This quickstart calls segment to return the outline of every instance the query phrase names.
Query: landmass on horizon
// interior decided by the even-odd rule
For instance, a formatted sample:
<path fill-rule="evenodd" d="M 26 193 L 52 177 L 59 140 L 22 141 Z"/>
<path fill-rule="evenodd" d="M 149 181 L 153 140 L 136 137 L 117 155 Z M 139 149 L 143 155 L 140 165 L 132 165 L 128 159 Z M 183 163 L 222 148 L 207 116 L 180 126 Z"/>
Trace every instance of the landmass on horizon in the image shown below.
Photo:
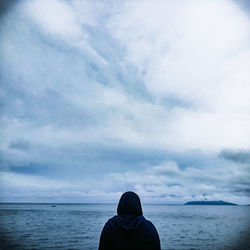
<path fill-rule="evenodd" d="M 220 200 L 218 201 L 190 201 L 184 204 L 185 205 L 238 205 L 238 204 L 227 202 Z"/>

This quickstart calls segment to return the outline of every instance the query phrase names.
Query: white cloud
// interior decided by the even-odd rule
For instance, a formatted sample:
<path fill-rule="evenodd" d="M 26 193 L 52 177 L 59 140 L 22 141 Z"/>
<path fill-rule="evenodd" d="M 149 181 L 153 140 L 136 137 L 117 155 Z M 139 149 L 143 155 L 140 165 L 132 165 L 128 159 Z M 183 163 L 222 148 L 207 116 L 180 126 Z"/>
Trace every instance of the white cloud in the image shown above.
<path fill-rule="evenodd" d="M 249 51 L 250 23 L 246 14 L 232 1 L 195 1 L 141 1 L 129 2 L 124 10 L 118 14 L 110 23 L 110 29 L 118 41 L 122 43 L 127 50 L 127 62 L 132 64 L 139 69 L 147 87 L 157 100 L 167 97 L 176 97 L 191 104 L 191 109 L 177 109 L 173 113 L 173 119 L 165 125 L 171 132 L 162 131 L 165 141 L 170 141 L 182 147 L 191 148 L 213 149 L 218 150 L 224 147 L 249 148 L 250 124 L 250 75 L 249 71 L 250 65 Z"/>
<path fill-rule="evenodd" d="M 27 0 L 23 6 L 24 13 L 33 19 L 33 20 L 43 32 L 48 33 L 53 36 L 58 38 L 63 39 L 73 46 L 77 48 L 90 54 L 96 60 L 103 64 L 107 63 L 103 57 L 98 54 L 96 50 L 92 48 L 91 44 L 88 43 L 88 32 L 84 29 L 83 25 L 89 25 L 93 26 L 96 25 L 96 20 L 98 17 L 98 4 L 95 9 L 94 6 L 85 1 L 80 4 L 80 2 L 76 0 L 70 4 L 65 1 L 55 0 Z M 96 15 L 93 16 L 94 12 Z"/>
<path fill-rule="evenodd" d="M 63 1 L 38 1 L 26 1 L 23 8 L 43 30 L 66 40 L 83 51 L 89 51 L 94 62 L 98 65 L 106 65 L 97 69 L 107 77 L 111 86 L 102 86 L 93 79 L 74 80 L 75 75 L 67 76 L 69 83 L 64 83 L 64 76 L 59 72 L 53 73 L 58 75 L 42 85 L 51 88 L 63 97 L 65 102 L 75 109 L 86 110 L 94 117 L 100 117 L 97 121 L 99 125 L 92 128 L 76 129 L 69 126 L 65 128 L 59 128 L 53 124 L 39 127 L 17 120 L 9 121 L 7 133 L 11 138 L 17 128 L 18 133 L 32 140 L 39 140 L 46 144 L 60 143 L 60 138 L 64 138 L 64 142 L 70 144 L 83 141 L 100 138 L 111 140 L 116 139 L 128 144 L 177 150 L 194 149 L 208 150 L 217 152 L 224 148 L 250 148 L 250 142 L 250 97 L 249 70 L 250 66 L 249 45 L 249 20 L 242 10 L 234 3 L 230 1 L 205 1 L 201 3 L 197 1 L 142 1 L 128 2 L 122 9 L 112 5 L 113 11 L 107 10 L 107 3 L 73 1 L 71 5 Z M 113 70 L 121 70 L 121 68 L 111 70 L 107 72 L 106 66 L 111 69 L 114 65 L 95 51 L 86 37 L 96 38 L 81 27 L 86 24 L 94 28 L 100 24 L 100 20 L 108 25 L 102 27 L 107 37 L 114 36 L 118 45 L 123 45 L 127 52 L 127 59 L 121 58 L 121 67 L 128 68 L 132 65 L 142 73 L 134 82 L 135 86 L 140 78 L 153 96 L 153 102 L 140 100 L 118 87 L 117 80 L 107 76 L 115 74 Z M 177 98 L 177 101 L 187 103 L 189 107 L 179 106 L 172 108 L 164 108 L 161 101 L 165 98 Z M 30 89 L 39 95 L 42 86 L 33 80 Z M 90 68 L 80 72 L 82 65 L 73 65 L 81 75 L 88 75 Z M 34 62 L 31 67 L 39 69 L 44 66 Z M 46 62 L 53 68 L 56 61 Z M 91 100 L 86 100 L 86 92 L 88 92 Z M 120 53 L 119 49 L 115 48 L 114 53 Z M 104 18 L 105 14 L 109 13 L 109 18 Z M 61 82 L 59 88 L 57 77 Z M 47 74 L 39 70 L 39 74 Z M 5 148 L 9 145 L 6 140 Z M 126 85 L 126 78 L 122 84 Z"/>
<path fill-rule="evenodd" d="M 82 35 L 81 28 L 78 22 L 74 12 L 72 8 L 67 4 L 61 1 L 57 0 L 33 0 L 31 1 L 27 1 L 24 7 L 30 15 L 37 23 L 42 29 L 48 32 L 53 34 L 65 36 L 69 36 L 74 38 Z"/>
<path fill-rule="evenodd" d="M 130 2 L 127 7 L 123 12 L 118 14 L 111 24 L 111 30 L 127 49 L 128 53 L 127 60 L 146 73 L 145 81 L 147 85 L 152 92 L 158 95 L 176 94 L 181 97 L 190 99 L 196 101 L 207 101 L 204 96 L 212 98 L 210 95 L 222 79 L 218 79 L 221 75 L 225 62 L 231 61 L 237 58 L 242 52 L 246 53 L 249 48 L 248 42 L 249 36 L 249 21 L 246 15 L 231 1 L 204 1 L 202 2 L 194 0 L 189 2 L 185 1 L 142 1 Z M 241 61 L 240 65 L 245 65 Z"/>

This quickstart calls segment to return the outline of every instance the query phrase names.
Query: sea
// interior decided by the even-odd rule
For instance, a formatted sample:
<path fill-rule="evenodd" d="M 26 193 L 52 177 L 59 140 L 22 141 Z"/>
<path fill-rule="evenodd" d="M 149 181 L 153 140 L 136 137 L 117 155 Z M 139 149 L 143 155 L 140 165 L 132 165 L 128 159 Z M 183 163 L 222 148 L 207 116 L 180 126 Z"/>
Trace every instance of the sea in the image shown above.
<path fill-rule="evenodd" d="M 99 238 L 102 229 L 105 223 L 108 219 L 116 214 L 116 204 L 52 204 L 45 203 L 41 204 L 27 203 L 0 203 L 0 249 L 91 249 L 98 249 Z M 145 204 L 143 207 L 144 216 L 154 224 L 158 231 L 160 237 L 162 249 L 250 249 L 250 206 L 231 206 L 201 205 L 153 205 Z"/>

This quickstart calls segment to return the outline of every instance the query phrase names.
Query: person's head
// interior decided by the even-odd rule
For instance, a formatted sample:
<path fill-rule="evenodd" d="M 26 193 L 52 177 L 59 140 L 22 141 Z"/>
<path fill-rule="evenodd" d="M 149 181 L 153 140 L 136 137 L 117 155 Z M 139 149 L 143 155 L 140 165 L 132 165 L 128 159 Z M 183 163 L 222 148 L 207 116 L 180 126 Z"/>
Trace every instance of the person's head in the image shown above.
<path fill-rule="evenodd" d="M 120 215 L 127 214 L 131 214 L 139 216 L 143 214 L 140 200 L 139 196 L 135 193 L 131 191 L 130 191 L 123 193 L 120 199 L 117 209 L 117 214 Z"/>

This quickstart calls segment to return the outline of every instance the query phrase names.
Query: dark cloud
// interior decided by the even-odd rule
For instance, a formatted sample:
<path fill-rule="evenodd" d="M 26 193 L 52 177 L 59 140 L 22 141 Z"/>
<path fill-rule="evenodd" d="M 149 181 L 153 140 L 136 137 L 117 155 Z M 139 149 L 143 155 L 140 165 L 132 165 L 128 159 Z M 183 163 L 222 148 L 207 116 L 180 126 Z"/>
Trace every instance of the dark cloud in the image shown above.
<path fill-rule="evenodd" d="M 21 139 L 18 140 L 10 142 L 9 147 L 11 149 L 15 149 L 23 151 L 28 151 L 30 148 L 29 142 L 25 140 Z"/>
<path fill-rule="evenodd" d="M 12 8 L 14 4 L 18 2 L 17 0 L 7 0 L 9 1 L 4 0 L 0 0 L 0 18 L 5 14 Z"/>
<path fill-rule="evenodd" d="M 219 157 L 237 163 L 247 164 L 250 163 L 250 151 L 236 151 L 224 150 L 220 152 Z"/>
<path fill-rule="evenodd" d="M 243 188 L 241 189 L 237 189 L 233 191 L 236 193 L 241 193 L 241 194 L 250 196 L 250 188 Z"/>
<path fill-rule="evenodd" d="M 240 5 L 240 7 L 249 13 L 250 11 L 250 4 L 249 0 L 234 0 L 236 3 Z"/>
<path fill-rule="evenodd" d="M 25 166 L 17 165 L 19 166 L 13 166 L 9 167 L 9 172 L 12 172 L 22 174 L 35 175 L 44 176 L 53 170 L 53 168 L 48 167 L 50 166 L 43 165 L 36 163 L 31 163 Z"/>

